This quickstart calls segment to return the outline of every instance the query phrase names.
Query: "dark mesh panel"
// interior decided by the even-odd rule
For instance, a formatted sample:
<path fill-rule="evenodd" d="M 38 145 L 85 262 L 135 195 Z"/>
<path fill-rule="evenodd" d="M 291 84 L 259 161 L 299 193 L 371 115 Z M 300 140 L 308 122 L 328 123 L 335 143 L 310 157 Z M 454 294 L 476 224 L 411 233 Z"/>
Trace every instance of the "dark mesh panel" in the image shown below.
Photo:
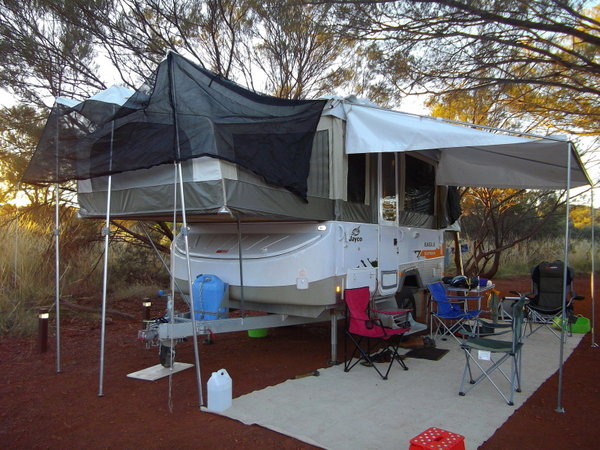
<path fill-rule="evenodd" d="M 155 166 L 161 164 L 203 156 L 220 158 L 240 165 L 263 177 L 269 183 L 284 187 L 304 198 L 307 193 L 307 181 L 313 138 L 325 101 L 287 100 L 253 93 L 198 66 L 177 54 L 169 53 L 167 59 L 161 63 L 152 78 L 153 83 L 143 86 L 121 107 L 106 103 L 86 101 L 75 107 L 56 106 L 51 113 L 35 153 L 22 179 L 28 183 L 53 183 L 76 179 L 83 179 Z"/>

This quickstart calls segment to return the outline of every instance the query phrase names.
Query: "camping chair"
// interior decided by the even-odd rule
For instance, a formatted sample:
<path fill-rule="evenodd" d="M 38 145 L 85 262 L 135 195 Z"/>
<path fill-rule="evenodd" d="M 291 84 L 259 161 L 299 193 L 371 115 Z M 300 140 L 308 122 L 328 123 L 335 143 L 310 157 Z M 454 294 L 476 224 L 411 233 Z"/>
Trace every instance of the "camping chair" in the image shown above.
<path fill-rule="evenodd" d="M 476 320 L 480 314 L 480 310 L 468 310 L 466 302 L 470 300 L 480 300 L 481 296 L 448 296 L 445 288 L 442 282 L 437 282 L 427 285 L 433 302 L 436 306 L 436 310 L 431 310 L 430 331 L 432 339 L 436 339 L 438 335 L 444 336 L 451 335 L 460 345 L 461 341 L 454 335 L 466 327 L 462 327 L 466 321 Z M 434 334 L 434 322 L 437 323 Z"/>
<path fill-rule="evenodd" d="M 392 365 L 396 360 L 404 370 L 409 370 L 398 353 L 398 348 L 402 335 L 410 330 L 408 315 L 410 310 L 384 311 L 375 310 L 370 308 L 370 293 L 368 287 L 345 289 L 346 315 L 346 325 L 344 345 L 344 352 L 345 358 L 344 371 L 349 372 L 354 366 L 360 362 L 375 369 L 382 379 L 386 381 Z M 385 327 L 380 319 L 373 316 L 378 314 L 397 317 L 404 316 L 406 320 L 402 321 L 393 321 L 401 324 L 399 328 Z M 384 375 L 376 365 L 382 362 L 389 363 Z M 351 354 L 348 353 L 348 340 L 355 344 Z M 358 357 L 354 362 L 354 357 Z"/>
<path fill-rule="evenodd" d="M 519 297 L 512 307 L 512 341 L 494 339 L 489 337 L 469 337 L 460 345 L 465 353 L 466 362 L 458 395 L 463 396 L 485 379 L 489 380 L 508 405 L 514 406 L 513 399 L 514 392 L 521 392 L 521 351 L 523 343 L 524 306 L 526 301 L 526 297 L 517 293 Z M 497 370 L 510 384 L 510 395 L 508 396 L 501 390 L 492 378 L 492 373 Z M 509 358 L 512 363 L 510 378 L 502 369 L 501 365 Z M 471 368 L 471 361 L 480 369 L 481 374 L 474 380 Z M 490 365 L 486 368 L 479 360 L 490 360 Z M 470 386 L 465 390 L 465 383 L 468 375 Z M 476 356 L 472 354 L 472 350 L 477 350 Z M 498 355 L 499 359 L 495 360 Z"/>
<path fill-rule="evenodd" d="M 541 328 L 546 326 L 560 340 L 560 335 L 551 327 L 555 322 L 561 323 L 563 300 L 564 263 L 558 260 L 553 262 L 543 262 L 532 269 L 532 285 L 533 293 L 528 295 L 529 301 L 526 305 L 526 315 L 529 326 L 529 336 Z M 574 270 L 568 266 L 567 277 L 568 299 L 566 303 L 567 320 L 569 335 L 571 335 L 571 325 L 574 319 L 573 306 L 573 300 L 581 300 L 585 297 L 576 295 L 573 290 Z"/>

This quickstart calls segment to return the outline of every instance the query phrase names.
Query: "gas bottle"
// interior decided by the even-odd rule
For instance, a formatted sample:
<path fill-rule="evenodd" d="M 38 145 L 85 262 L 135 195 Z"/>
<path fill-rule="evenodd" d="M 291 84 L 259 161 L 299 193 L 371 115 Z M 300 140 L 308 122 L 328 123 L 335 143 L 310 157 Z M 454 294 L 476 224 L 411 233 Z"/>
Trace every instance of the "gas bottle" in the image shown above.
<path fill-rule="evenodd" d="M 225 369 L 221 369 L 216 372 L 213 372 L 207 383 L 208 401 L 207 409 L 216 412 L 221 412 L 232 406 L 232 380 L 231 378 Z"/>

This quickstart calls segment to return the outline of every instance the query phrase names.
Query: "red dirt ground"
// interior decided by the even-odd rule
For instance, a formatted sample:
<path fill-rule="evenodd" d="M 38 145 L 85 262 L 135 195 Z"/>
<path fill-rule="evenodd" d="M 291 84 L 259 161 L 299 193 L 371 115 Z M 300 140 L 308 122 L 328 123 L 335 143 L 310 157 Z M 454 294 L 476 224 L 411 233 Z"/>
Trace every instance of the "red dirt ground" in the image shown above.
<path fill-rule="evenodd" d="M 1 338 L 0 343 L 0 441 L 3 448 L 17 449 L 44 448 L 56 449 L 73 448 L 99 449 L 118 448 L 233 448 L 300 449 L 315 448 L 302 442 L 258 426 L 246 426 L 236 421 L 199 411 L 195 370 L 187 370 L 173 377 L 171 413 L 168 406 L 169 396 L 168 379 L 146 382 L 127 378 L 126 374 L 158 363 L 157 348 L 147 350 L 136 338 L 140 322 L 111 316 L 107 329 L 104 396 L 98 398 L 99 322 L 64 312 L 62 331 L 62 373 L 56 374 L 54 341 L 51 336 L 49 352 L 42 354 L 38 352 L 36 338 Z M 593 348 L 589 332 L 565 364 L 562 401 L 565 413 L 554 412 L 558 401 L 557 389 L 558 375 L 554 375 L 483 444 L 482 449 L 551 449 L 598 448 L 600 439 L 597 424 L 600 417 L 600 397 L 598 383 L 600 364 L 600 348 Z M 274 385 L 325 366 L 329 358 L 329 324 L 318 324 L 271 329 L 267 338 L 249 338 L 245 332 L 217 335 L 215 345 L 200 345 L 201 362 L 205 397 L 206 382 L 212 372 L 224 367 L 233 378 L 233 397 Z M 576 313 L 591 317 L 589 278 L 578 277 L 576 289 L 587 298 L 576 305 Z M 497 285 L 503 292 L 513 289 L 528 290 L 529 280 L 501 280 Z M 189 341 L 178 346 L 178 361 L 193 363 L 193 347 Z M 115 301 L 109 307 L 136 313 L 141 318 L 140 306 Z M 398 443 L 398 448 L 408 448 L 409 444 Z M 162 312 L 157 304 L 154 314 L 158 315 Z"/>

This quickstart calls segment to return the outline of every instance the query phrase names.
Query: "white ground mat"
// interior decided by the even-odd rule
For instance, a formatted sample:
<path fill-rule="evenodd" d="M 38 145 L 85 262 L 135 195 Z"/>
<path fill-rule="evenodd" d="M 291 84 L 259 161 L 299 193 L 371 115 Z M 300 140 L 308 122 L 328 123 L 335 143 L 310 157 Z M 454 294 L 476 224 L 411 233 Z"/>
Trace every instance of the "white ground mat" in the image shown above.
<path fill-rule="evenodd" d="M 163 367 L 161 364 L 157 364 L 157 365 L 128 374 L 127 377 L 132 378 L 150 381 L 155 381 L 159 379 L 167 376 L 171 373 L 171 369 Z M 193 364 L 185 363 L 175 362 L 172 369 L 172 373 L 176 373 L 182 371 L 191 367 L 193 367 Z"/>
<path fill-rule="evenodd" d="M 436 427 L 465 436 L 466 449 L 475 449 L 491 436 L 524 401 L 559 367 L 559 340 L 546 329 L 540 329 L 526 340 L 523 349 L 522 393 L 515 393 L 515 406 L 508 406 L 486 379 L 464 397 L 458 395 L 465 362 L 464 353 L 454 340 L 438 342 L 438 348 L 446 348 L 451 351 L 438 361 L 412 358 L 407 358 L 408 371 L 403 370 L 395 362 L 387 381 L 382 380 L 373 368 L 358 365 L 346 374 L 342 365 L 319 370 L 320 376 L 311 376 L 287 381 L 281 384 L 234 399 L 232 407 L 220 414 L 248 424 L 257 424 L 314 445 L 330 449 L 377 449 L 408 448 L 410 440 L 430 427 Z M 583 335 L 574 335 L 567 340 L 564 356 L 566 360 Z M 502 389 L 509 386 L 504 379 L 497 381 Z M 503 364 L 510 375 L 510 361 Z"/>

